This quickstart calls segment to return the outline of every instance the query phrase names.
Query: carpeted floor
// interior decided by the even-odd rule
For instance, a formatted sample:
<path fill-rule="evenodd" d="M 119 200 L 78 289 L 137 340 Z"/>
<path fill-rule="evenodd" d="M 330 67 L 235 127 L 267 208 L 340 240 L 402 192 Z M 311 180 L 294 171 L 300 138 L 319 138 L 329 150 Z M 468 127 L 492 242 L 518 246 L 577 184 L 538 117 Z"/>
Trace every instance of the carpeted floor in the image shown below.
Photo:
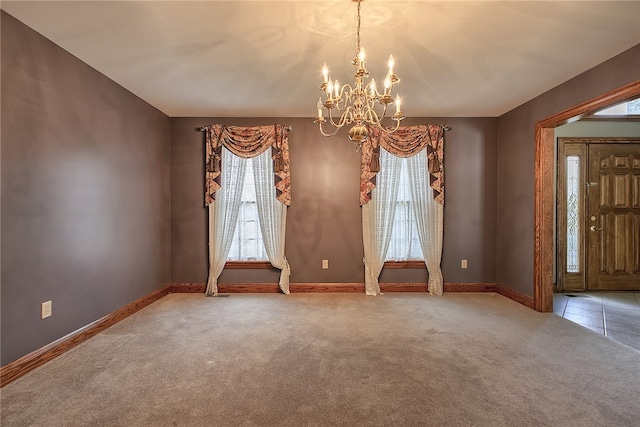
<path fill-rule="evenodd" d="M 540 314 L 496 294 L 447 294 L 442 297 L 403 293 L 374 297 L 352 294 L 234 294 L 225 298 L 207 298 L 198 294 L 174 294 L 166 297 L 1 390 L 1 426 L 469 426 L 640 426 L 640 352 L 552 314 Z"/>

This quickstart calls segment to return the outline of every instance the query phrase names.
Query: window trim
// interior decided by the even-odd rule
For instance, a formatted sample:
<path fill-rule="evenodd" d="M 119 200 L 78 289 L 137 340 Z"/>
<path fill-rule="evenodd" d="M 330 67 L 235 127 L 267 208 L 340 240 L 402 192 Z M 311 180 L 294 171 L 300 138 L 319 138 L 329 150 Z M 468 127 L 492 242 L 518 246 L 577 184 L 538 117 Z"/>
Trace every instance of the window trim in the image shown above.
<path fill-rule="evenodd" d="M 395 269 L 410 268 L 426 268 L 426 264 L 424 260 L 407 260 L 403 261 L 385 261 L 383 268 Z"/>
<path fill-rule="evenodd" d="M 224 268 L 227 269 L 267 269 L 274 268 L 269 261 L 226 261 Z"/>

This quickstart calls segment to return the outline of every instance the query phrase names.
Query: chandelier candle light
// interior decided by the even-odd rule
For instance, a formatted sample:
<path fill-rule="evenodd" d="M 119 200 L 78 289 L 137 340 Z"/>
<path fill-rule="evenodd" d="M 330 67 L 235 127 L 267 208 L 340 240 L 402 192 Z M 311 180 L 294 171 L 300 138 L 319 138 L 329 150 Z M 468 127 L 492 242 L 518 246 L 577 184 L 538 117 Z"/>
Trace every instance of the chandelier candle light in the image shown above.
<path fill-rule="evenodd" d="M 357 2 L 357 39 L 356 56 L 352 62 L 356 69 L 354 86 L 347 84 L 340 86 L 337 80 L 331 80 L 328 69 L 325 62 L 322 70 L 323 76 L 323 81 L 319 89 L 325 93 L 324 104 L 319 97 L 317 105 L 317 116 L 313 123 L 319 124 L 321 134 L 328 137 L 335 135 L 343 126 L 353 124 L 349 131 L 349 138 L 356 143 L 358 150 L 368 136 L 367 125 L 377 126 L 387 133 L 394 133 L 399 127 L 400 121 L 406 117 L 402 112 L 400 98 L 396 95 L 395 102 L 391 95 L 393 85 L 400 80 L 394 73 L 394 58 L 390 56 L 388 62 L 388 72 L 384 82 L 384 88 L 382 93 L 378 92 L 374 78 L 367 85 L 364 80 L 370 75 L 365 66 L 365 52 L 360 43 L 360 31 L 361 21 L 360 12 L 362 0 L 351 0 Z M 381 124 L 387 113 L 387 108 L 390 103 L 395 103 L 396 112 L 390 118 L 396 122 L 394 126 L 386 128 Z M 327 133 L 323 130 L 323 123 L 327 122 L 323 114 L 323 109 L 328 110 L 328 120 L 335 129 L 333 132 Z M 376 103 L 382 104 L 379 115 L 375 110 Z M 340 114 L 339 118 L 333 118 L 334 110 Z"/>

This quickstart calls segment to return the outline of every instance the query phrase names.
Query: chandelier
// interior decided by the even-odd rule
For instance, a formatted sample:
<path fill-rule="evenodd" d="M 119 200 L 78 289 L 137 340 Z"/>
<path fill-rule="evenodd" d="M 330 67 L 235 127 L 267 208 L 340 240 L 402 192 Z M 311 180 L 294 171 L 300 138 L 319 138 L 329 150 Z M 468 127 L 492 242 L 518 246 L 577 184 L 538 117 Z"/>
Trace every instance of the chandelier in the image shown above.
<path fill-rule="evenodd" d="M 357 2 L 357 37 L 356 56 L 351 63 L 356 67 L 354 87 L 348 84 L 340 86 L 337 80 L 331 80 L 326 63 L 323 67 L 323 82 L 320 87 L 325 96 L 324 103 L 320 97 L 317 104 L 317 116 L 313 122 L 318 124 L 321 134 L 328 137 L 336 134 L 343 126 L 353 124 L 349 131 L 349 138 L 356 143 L 358 150 L 368 136 L 367 125 L 377 126 L 387 133 L 394 133 L 398 128 L 401 120 L 406 117 L 402 114 L 400 97 L 396 95 L 395 101 L 391 95 L 393 85 L 400 80 L 394 73 L 394 58 L 390 56 L 388 62 L 388 72 L 384 82 L 383 93 L 378 92 L 374 78 L 368 83 L 364 83 L 369 74 L 365 66 L 365 52 L 361 45 L 360 35 L 361 19 L 360 13 L 362 0 L 351 0 Z M 395 103 L 395 112 L 391 117 L 396 126 L 384 127 L 381 120 L 386 117 L 388 106 Z M 322 125 L 328 121 L 334 127 L 333 131 L 325 132 Z M 328 120 L 324 117 L 323 110 L 327 110 Z"/>

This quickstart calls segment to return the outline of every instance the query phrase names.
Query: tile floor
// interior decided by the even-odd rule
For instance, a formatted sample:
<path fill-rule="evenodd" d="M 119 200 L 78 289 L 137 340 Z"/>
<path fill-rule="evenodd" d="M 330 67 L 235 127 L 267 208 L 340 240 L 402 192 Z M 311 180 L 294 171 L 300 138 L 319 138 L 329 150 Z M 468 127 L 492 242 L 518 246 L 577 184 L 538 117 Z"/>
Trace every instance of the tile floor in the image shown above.
<path fill-rule="evenodd" d="M 555 314 L 605 336 L 634 348 L 640 351 L 640 292 L 591 292 L 589 293 L 557 293 L 553 295 L 554 310 Z"/>

